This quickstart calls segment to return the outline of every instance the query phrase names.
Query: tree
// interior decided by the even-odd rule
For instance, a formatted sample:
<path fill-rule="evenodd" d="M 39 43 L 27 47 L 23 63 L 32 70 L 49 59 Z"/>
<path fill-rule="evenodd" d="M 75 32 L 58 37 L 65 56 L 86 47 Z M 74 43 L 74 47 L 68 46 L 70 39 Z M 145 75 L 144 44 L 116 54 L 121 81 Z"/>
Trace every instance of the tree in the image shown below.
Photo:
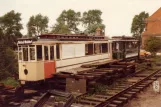
<path fill-rule="evenodd" d="M 63 23 L 58 23 L 54 25 L 51 32 L 57 34 L 71 34 L 71 32 L 68 26 L 69 25 L 61 24 Z"/>
<path fill-rule="evenodd" d="M 139 45 L 138 43 L 139 46 L 138 57 L 139 60 L 140 58 L 140 49 L 141 39 L 141 35 L 144 30 L 146 25 L 145 20 L 145 19 L 149 17 L 149 15 L 147 12 L 146 14 L 144 10 L 143 13 L 142 11 L 139 15 L 135 15 L 133 19 L 131 28 L 131 32 L 135 38 L 136 37 L 139 41 Z"/>
<path fill-rule="evenodd" d="M 22 37 L 22 35 L 20 31 L 22 29 L 23 29 L 21 22 L 21 16 L 20 18 L 21 14 L 19 13 L 15 13 L 15 11 L 13 10 L 0 17 L 0 30 L 1 38 L 0 36 L 1 40 L 3 38 L 5 44 L 14 49 L 16 48 L 17 41 L 17 37 L 18 38 Z"/>
<path fill-rule="evenodd" d="M 43 16 L 40 14 L 35 15 L 37 16 L 31 16 L 27 25 L 28 33 L 28 34 L 31 38 L 31 36 L 36 36 L 40 35 L 44 33 L 45 33 L 49 32 L 47 31 L 48 25 L 49 20 L 47 16 Z"/>
<path fill-rule="evenodd" d="M 92 24 L 88 26 L 89 27 L 85 29 L 84 32 L 84 33 L 91 34 L 95 34 L 96 33 L 96 29 L 99 28 L 103 30 L 105 29 L 105 25 L 103 24 Z"/>
<path fill-rule="evenodd" d="M 98 27 L 102 29 L 103 31 L 105 29 L 105 25 L 103 24 L 102 23 L 103 20 L 101 18 L 102 12 L 99 10 L 89 10 L 88 12 L 84 12 L 83 14 L 82 21 L 83 25 L 85 28 L 85 32 L 90 33 L 95 33 L 95 32 Z"/>
<path fill-rule="evenodd" d="M 146 25 L 145 20 L 145 19 L 149 17 L 149 14 L 144 11 L 142 12 L 138 15 L 135 15 L 133 19 L 131 29 L 131 33 L 132 33 L 134 37 L 139 38 L 144 30 Z"/>
<path fill-rule="evenodd" d="M 55 24 L 52 30 L 52 33 L 68 33 L 66 34 L 71 33 L 78 33 L 79 31 L 78 26 L 80 23 L 80 18 L 81 16 L 80 12 L 75 12 L 74 10 L 68 9 L 70 10 L 66 10 L 62 11 L 62 12 L 57 19 L 57 24 Z"/>
<path fill-rule="evenodd" d="M 153 56 L 154 55 L 155 56 L 158 51 L 161 50 L 161 46 L 160 48 L 161 43 L 161 39 L 160 39 L 156 37 L 151 37 L 145 41 L 145 50 L 151 52 Z"/>

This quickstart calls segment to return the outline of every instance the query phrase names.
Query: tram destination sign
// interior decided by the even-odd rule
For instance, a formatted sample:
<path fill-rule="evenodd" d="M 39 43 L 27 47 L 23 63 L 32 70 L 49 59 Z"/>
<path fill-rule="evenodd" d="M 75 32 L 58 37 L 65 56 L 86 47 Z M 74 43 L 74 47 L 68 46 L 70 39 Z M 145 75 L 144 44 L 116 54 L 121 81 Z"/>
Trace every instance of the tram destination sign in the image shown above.
<path fill-rule="evenodd" d="M 18 40 L 17 44 L 19 45 L 32 44 L 33 41 L 30 39 L 21 39 L 23 40 Z"/>

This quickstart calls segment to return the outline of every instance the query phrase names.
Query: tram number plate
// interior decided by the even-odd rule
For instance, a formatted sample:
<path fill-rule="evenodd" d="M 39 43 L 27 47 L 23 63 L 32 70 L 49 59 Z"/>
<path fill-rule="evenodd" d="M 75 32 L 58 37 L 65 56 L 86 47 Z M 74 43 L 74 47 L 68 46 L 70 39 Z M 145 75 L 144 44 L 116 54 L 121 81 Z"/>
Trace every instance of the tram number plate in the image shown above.
<path fill-rule="evenodd" d="M 154 81 L 153 84 L 153 90 L 156 92 L 160 92 L 160 88 L 159 81 Z"/>
<path fill-rule="evenodd" d="M 25 84 L 25 81 L 21 81 L 21 84 Z"/>

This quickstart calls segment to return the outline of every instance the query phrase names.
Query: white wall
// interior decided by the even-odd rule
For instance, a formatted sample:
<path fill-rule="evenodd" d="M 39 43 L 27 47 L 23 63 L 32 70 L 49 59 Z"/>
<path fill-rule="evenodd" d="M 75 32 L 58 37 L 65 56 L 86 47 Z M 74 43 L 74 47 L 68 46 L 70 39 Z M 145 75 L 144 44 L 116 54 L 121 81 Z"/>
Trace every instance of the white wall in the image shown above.
<path fill-rule="evenodd" d="M 85 44 L 62 44 L 62 59 L 71 58 L 83 56 L 85 56 Z"/>

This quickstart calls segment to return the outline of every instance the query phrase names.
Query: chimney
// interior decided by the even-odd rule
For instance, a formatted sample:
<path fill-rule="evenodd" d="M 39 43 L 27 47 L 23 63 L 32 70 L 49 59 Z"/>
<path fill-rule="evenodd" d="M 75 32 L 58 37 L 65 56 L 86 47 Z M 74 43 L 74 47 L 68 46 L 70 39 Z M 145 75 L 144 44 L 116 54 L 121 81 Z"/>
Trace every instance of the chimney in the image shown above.
<path fill-rule="evenodd" d="M 98 27 L 96 30 L 96 36 L 102 36 L 102 29 Z"/>

